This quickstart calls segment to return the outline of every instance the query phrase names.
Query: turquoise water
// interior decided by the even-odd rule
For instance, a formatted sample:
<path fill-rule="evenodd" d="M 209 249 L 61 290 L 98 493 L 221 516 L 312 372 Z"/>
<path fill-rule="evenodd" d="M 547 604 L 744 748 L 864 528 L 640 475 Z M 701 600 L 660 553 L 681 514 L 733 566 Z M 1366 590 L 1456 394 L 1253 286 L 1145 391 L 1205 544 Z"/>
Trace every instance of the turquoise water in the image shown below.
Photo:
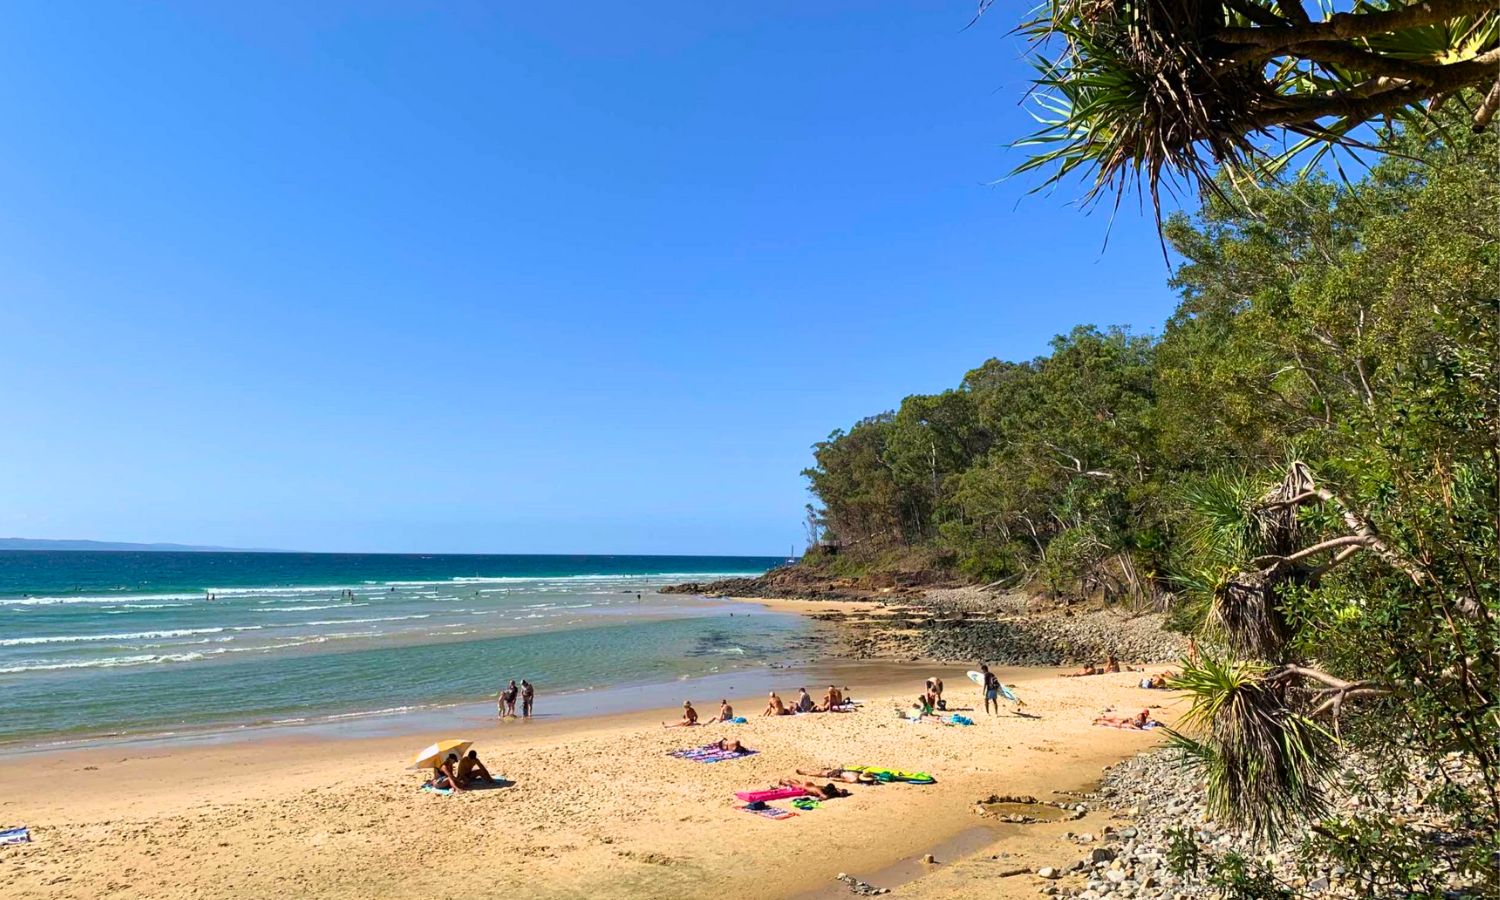
<path fill-rule="evenodd" d="M 13 552 L 0 552 L 0 743 L 32 742 L 88 735 L 154 733 L 236 724 L 263 724 L 404 710 L 491 696 L 509 679 L 529 678 L 545 695 L 617 684 L 658 682 L 753 666 L 780 658 L 802 631 L 795 619 L 689 597 L 656 594 L 655 587 L 678 579 L 762 572 L 781 559 L 736 557 L 470 556 L 213 553 Z"/>

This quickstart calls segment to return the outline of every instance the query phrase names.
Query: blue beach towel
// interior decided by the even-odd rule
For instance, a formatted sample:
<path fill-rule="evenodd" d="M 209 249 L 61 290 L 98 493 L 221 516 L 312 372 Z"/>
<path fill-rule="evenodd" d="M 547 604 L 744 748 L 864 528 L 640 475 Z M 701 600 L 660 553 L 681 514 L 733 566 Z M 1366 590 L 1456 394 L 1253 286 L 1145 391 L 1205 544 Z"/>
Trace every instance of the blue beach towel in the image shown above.
<path fill-rule="evenodd" d="M 968 717 L 955 713 L 950 716 L 948 721 L 952 724 L 956 725 L 969 726 L 973 725 L 974 721 Z"/>
<path fill-rule="evenodd" d="M 728 723 L 737 724 L 747 724 L 747 719 L 742 716 L 737 716 L 728 720 L 727 719 Z"/>
<path fill-rule="evenodd" d="M 31 839 L 28 827 L 23 826 L 16 828 L 0 831 L 0 845 L 27 843 L 31 842 Z"/>
<path fill-rule="evenodd" d="M 716 744 L 699 747 L 672 751 L 667 754 L 672 757 L 691 760 L 702 763 L 714 763 L 755 754 L 759 751 L 747 750 L 737 752 L 720 749 Z"/>

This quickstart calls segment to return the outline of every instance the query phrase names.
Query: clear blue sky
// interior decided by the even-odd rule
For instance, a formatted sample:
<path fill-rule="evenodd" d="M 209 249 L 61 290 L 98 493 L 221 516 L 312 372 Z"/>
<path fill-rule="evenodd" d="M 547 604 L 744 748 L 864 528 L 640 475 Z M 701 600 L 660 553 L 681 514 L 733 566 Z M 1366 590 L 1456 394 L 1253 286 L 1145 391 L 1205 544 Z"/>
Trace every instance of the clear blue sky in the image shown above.
<path fill-rule="evenodd" d="M 914 392 L 943 390 L 987 357 L 1028 358 L 1077 322 L 1157 328 L 1174 304 L 1153 221 L 1135 207 L 1085 214 L 1073 204 L 1081 189 L 1026 195 L 1035 182 L 1000 180 L 1022 157 L 1004 146 L 1032 127 L 1021 101 L 1029 72 L 1009 31 L 1026 5 L 998 4 L 978 26 L 965 31 L 976 2 L 576 4 L 327 2 L 311 3 L 8 3 L 0 13 L 0 377 L 5 385 L 0 463 L 0 536 L 182 542 L 342 551 L 783 553 L 797 541 L 811 443 Z"/>

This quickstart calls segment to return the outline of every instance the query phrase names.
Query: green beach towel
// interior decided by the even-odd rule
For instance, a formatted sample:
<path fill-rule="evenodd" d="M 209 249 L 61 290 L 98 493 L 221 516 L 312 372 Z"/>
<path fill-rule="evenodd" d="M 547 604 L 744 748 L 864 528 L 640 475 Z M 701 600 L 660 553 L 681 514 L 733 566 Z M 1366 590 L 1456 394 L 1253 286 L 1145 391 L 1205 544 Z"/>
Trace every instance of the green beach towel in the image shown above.
<path fill-rule="evenodd" d="M 920 772 L 910 772 L 879 767 L 863 766 L 844 766 L 846 770 L 870 774 L 883 783 L 896 782 L 901 782 L 913 784 L 935 784 L 935 778 L 928 773 Z"/>

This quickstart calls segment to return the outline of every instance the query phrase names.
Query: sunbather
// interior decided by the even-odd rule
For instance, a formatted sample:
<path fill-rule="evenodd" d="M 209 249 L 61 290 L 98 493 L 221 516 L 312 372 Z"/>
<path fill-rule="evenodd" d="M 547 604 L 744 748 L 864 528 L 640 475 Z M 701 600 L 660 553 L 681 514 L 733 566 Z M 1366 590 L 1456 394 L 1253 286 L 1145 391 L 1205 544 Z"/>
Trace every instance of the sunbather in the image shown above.
<path fill-rule="evenodd" d="M 1143 709 L 1139 714 L 1129 717 L 1121 717 L 1101 716 L 1095 719 L 1093 724 L 1103 726 L 1136 730 L 1146 729 L 1152 722 L 1149 711 Z"/>
<path fill-rule="evenodd" d="M 803 713 L 816 712 L 818 708 L 808 693 L 805 687 L 799 689 L 799 695 L 793 708 L 794 712 Z"/>
<path fill-rule="evenodd" d="M 850 796 L 850 792 L 846 789 L 839 788 L 831 782 L 821 785 L 811 781 L 802 781 L 791 779 L 784 779 L 781 784 L 790 787 L 801 788 L 819 799 L 824 800 Z"/>
<path fill-rule="evenodd" d="M 433 770 L 433 776 L 425 785 L 434 789 L 462 791 L 466 789 L 455 771 L 455 767 L 459 762 L 459 756 L 455 753 L 449 753 Z"/>
<path fill-rule="evenodd" d="M 816 770 L 796 770 L 798 774 L 820 778 L 827 778 L 834 779 L 848 783 L 857 783 L 874 784 L 877 780 L 874 776 L 863 772 L 857 772 L 840 767 Z"/>
<path fill-rule="evenodd" d="M 842 695 L 834 685 L 829 685 L 823 704 L 820 708 L 823 711 L 830 712 L 843 705 L 843 699 Z"/>
<path fill-rule="evenodd" d="M 1118 659 L 1110 652 L 1107 657 L 1103 670 L 1104 673 L 1119 673 L 1121 669 Z"/>
<path fill-rule="evenodd" d="M 698 715 L 692 706 L 690 701 L 684 701 L 684 705 L 683 719 L 676 723 L 663 723 L 663 727 L 680 727 L 695 726 L 699 724 L 698 719 Z"/>
<path fill-rule="evenodd" d="M 476 751 L 470 750 L 458 764 L 456 770 L 457 781 L 466 788 L 477 782 L 476 775 L 482 777 L 483 783 L 490 783 L 496 780 L 478 756 Z"/>
<path fill-rule="evenodd" d="M 739 740 L 727 739 L 721 739 L 714 744 L 720 750 L 737 754 L 743 755 L 755 752 L 745 746 Z"/>
<path fill-rule="evenodd" d="M 1071 673 L 1065 673 L 1059 677 L 1078 677 L 1091 676 L 1100 674 L 1100 670 L 1091 663 L 1086 663 L 1078 671 Z"/>
<path fill-rule="evenodd" d="M 718 714 L 714 717 L 708 720 L 706 724 L 722 723 L 727 722 L 735 718 L 732 707 L 727 699 L 721 699 L 721 705 Z"/>
<path fill-rule="evenodd" d="M 790 711 L 785 706 L 782 701 L 773 690 L 769 695 L 769 699 L 767 707 L 761 716 L 772 716 L 789 715 Z"/>

